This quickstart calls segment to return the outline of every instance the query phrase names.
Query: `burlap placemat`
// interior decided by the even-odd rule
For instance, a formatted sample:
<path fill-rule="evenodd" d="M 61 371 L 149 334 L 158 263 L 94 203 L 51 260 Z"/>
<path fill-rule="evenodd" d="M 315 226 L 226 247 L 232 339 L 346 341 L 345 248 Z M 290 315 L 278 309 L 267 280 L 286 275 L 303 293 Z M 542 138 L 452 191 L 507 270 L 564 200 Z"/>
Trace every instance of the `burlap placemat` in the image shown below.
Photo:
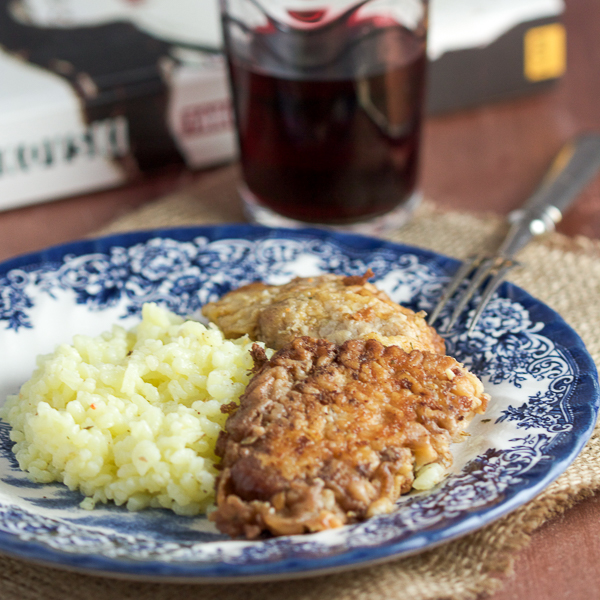
<path fill-rule="evenodd" d="M 572 466 L 537 498 L 506 517 L 471 535 L 418 555 L 355 571 L 293 582 L 227 585 L 158 584 L 120 581 L 59 571 L 7 558 L 0 559 L 0 598 L 7 600 L 61 600 L 73 598 L 96 600 L 127 598 L 142 600 L 180 600 L 201 598 L 205 600 L 310 600 L 321 598 L 332 600 L 397 600 L 472 599 L 484 592 L 494 592 L 501 584 L 500 575 L 510 573 L 516 552 L 527 544 L 531 532 L 552 516 L 562 512 L 578 500 L 600 488 L 600 436 L 598 430 Z M 527 266 L 512 275 L 512 280 L 555 309 L 578 331 L 598 365 L 600 358 L 600 243 L 585 239 L 572 239 L 554 234 L 527 247 L 520 256 Z M 237 174 L 235 166 L 212 173 L 195 185 L 122 218 L 100 233 L 171 226 L 241 221 L 243 217 L 235 189 Z M 486 247 L 493 247 L 504 231 L 503 220 L 492 216 L 479 217 L 438 210 L 432 203 L 423 203 L 410 225 L 388 236 L 393 240 L 423 247 L 460 258 Z"/>

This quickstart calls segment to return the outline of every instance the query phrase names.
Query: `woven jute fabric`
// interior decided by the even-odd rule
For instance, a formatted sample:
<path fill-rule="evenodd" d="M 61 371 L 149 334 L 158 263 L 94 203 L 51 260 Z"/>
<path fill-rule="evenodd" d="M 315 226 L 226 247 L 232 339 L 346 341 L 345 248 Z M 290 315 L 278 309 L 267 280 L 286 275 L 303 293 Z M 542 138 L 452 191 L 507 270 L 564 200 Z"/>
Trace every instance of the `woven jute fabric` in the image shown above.
<path fill-rule="evenodd" d="M 528 543 L 531 532 L 547 520 L 600 488 L 600 434 L 598 430 L 571 467 L 535 499 L 504 518 L 470 535 L 417 555 L 343 573 L 302 580 L 230 585 L 194 585 L 124 581 L 60 571 L 7 558 L 0 559 L 0 598 L 13 600 L 81 598 L 103 600 L 108 597 L 144 600 L 183 600 L 194 598 L 206 600 L 312 600 L 318 598 L 333 600 L 405 600 L 472 599 L 495 590 L 509 577 L 516 553 Z M 511 275 L 513 281 L 559 312 L 580 334 L 596 363 L 600 364 L 600 252 L 600 243 L 581 238 L 572 239 L 553 234 L 529 245 L 519 256 L 525 266 Z M 243 217 L 236 192 L 237 170 L 233 167 L 219 170 L 190 187 L 122 218 L 100 233 L 199 224 L 209 224 L 241 221 Z M 477 216 L 443 211 L 426 202 L 418 210 L 411 224 L 387 236 L 392 240 L 426 248 L 461 259 L 484 248 L 494 248 L 504 232 L 504 220 L 494 216 Z"/>

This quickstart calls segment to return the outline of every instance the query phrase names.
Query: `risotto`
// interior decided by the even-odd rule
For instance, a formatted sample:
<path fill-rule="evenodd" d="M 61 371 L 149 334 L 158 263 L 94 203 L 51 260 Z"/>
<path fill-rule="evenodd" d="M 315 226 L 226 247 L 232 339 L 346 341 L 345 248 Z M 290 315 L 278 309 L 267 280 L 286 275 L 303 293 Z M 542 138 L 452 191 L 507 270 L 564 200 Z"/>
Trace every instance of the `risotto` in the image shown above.
<path fill-rule="evenodd" d="M 37 483 L 58 481 L 84 494 L 83 508 L 93 508 L 96 503 L 112 501 L 136 511 L 149 506 L 168 508 L 179 514 L 194 515 L 205 511 L 213 501 L 217 458 L 214 452 L 216 440 L 224 425 L 229 410 L 246 387 L 253 362 L 249 351 L 253 343 L 246 337 L 230 341 L 215 327 L 184 319 L 154 304 L 143 306 L 142 321 L 130 331 L 117 326 L 97 337 L 76 335 L 71 345 L 61 344 L 53 354 L 39 357 L 35 373 L 17 395 L 9 397 L 0 414 L 12 427 L 11 438 L 16 443 L 13 449 L 20 466 Z"/>

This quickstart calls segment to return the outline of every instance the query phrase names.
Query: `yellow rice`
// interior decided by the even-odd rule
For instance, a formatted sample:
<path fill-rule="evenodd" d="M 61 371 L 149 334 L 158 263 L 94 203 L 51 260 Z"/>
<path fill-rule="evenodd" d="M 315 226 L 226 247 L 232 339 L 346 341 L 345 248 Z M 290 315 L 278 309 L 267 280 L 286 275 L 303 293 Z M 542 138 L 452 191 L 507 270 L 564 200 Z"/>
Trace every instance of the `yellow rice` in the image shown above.
<path fill-rule="evenodd" d="M 97 337 L 76 335 L 71 345 L 62 344 L 52 354 L 38 358 L 36 371 L 16 396 L 9 397 L 0 414 L 12 427 L 11 437 L 20 467 L 37 483 L 63 482 L 72 490 L 79 490 L 87 497 L 81 505 L 90 509 L 98 502 L 112 501 L 136 511 L 149 506 L 171 509 L 178 514 L 193 515 L 204 512 L 213 500 L 217 458 L 214 452 L 217 437 L 228 416 L 220 410 L 222 406 L 238 400 L 249 380 L 249 371 L 253 365 L 249 351 L 253 343 L 246 337 L 234 341 L 226 340 L 217 328 L 182 318 L 154 304 L 145 304 L 140 324 L 130 331 L 117 326 Z"/>

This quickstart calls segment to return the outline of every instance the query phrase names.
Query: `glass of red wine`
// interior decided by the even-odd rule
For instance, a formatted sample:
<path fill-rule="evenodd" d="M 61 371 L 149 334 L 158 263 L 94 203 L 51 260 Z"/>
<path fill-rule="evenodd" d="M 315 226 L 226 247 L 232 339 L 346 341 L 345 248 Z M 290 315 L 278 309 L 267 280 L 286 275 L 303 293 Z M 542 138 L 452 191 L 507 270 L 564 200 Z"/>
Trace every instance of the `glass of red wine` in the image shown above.
<path fill-rule="evenodd" d="M 273 226 L 327 225 L 374 234 L 404 224 L 419 201 L 418 172 L 426 62 L 427 0 L 221 0 L 221 10 L 243 175 L 240 193 L 251 221 Z"/>

